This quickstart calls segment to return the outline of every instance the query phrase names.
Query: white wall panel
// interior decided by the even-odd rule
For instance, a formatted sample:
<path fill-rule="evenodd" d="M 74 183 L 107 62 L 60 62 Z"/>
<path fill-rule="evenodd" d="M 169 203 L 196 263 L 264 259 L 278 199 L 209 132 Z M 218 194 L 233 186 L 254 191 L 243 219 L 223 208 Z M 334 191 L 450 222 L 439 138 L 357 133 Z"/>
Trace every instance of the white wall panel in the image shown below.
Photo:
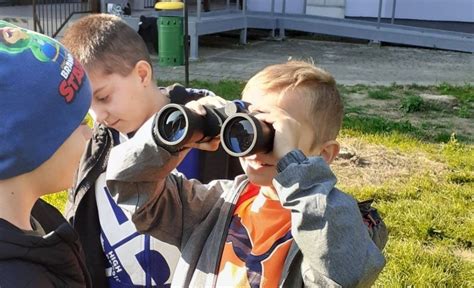
<path fill-rule="evenodd" d="M 474 0 L 397 0 L 396 4 L 397 4 L 395 17 L 402 19 L 430 20 L 441 21 L 449 21 L 474 22 Z M 379 0 L 346 0 L 346 10 L 345 15 L 351 17 L 377 17 L 378 11 Z M 382 17 L 391 17 L 392 11 L 393 0 L 383 0 L 382 11 Z"/>

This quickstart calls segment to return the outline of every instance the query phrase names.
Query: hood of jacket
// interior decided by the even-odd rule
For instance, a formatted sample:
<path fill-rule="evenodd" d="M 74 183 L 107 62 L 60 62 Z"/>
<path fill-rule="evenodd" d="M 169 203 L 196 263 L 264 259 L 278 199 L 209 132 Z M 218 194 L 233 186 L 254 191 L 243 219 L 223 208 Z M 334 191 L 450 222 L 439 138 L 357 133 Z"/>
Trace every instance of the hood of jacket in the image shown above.
<path fill-rule="evenodd" d="M 84 287 L 88 281 L 88 277 L 82 256 L 77 234 L 70 225 L 61 218 L 56 218 L 56 212 L 60 216 L 59 212 L 54 211 L 55 214 L 43 214 L 36 218 L 45 231 L 46 235 L 42 237 L 28 234 L 21 230 L 4 219 L 0 219 L 0 262 L 7 266 L 10 261 L 33 264 L 38 267 L 46 268 L 49 274 L 48 278 L 62 286 L 66 285 L 69 287 Z M 40 205 L 42 209 L 50 210 L 47 203 L 37 203 L 34 210 Z M 53 225 L 60 223 L 54 230 L 51 229 Z M 23 271 L 23 273 L 34 272 L 35 271 Z M 41 219 L 46 217 L 50 219 Z"/>

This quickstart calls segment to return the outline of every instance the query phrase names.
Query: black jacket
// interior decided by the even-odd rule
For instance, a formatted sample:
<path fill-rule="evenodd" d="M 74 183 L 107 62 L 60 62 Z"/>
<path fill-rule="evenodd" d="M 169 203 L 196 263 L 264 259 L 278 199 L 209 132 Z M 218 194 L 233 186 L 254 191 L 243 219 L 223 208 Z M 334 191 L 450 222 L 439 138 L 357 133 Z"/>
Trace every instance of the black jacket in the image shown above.
<path fill-rule="evenodd" d="M 76 189 L 69 192 L 65 217 L 72 225 L 79 235 L 80 241 L 85 253 L 87 266 L 92 279 L 93 287 L 108 287 L 108 283 L 105 274 L 105 257 L 100 240 L 100 226 L 96 200 L 94 191 L 97 178 L 105 171 L 109 153 L 113 145 L 113 141 L 112 132 L 104 126 L 100 125 L 94 130 L 93 137 L 89 142 L 80 162 L 77 179 Z"/>
<path fill-rule="evenodd" d="M 56 209 L 42 200 L 38 200 L 32 211 L 32 215 L 40 224 L 47 235 L 43 237 L 27 234 L 4 219 L 0 219 L 0 287 L 4 288 L 15 287 L 92 287 L 85 263 L 84 255 L 79 242 L 77 234 Z"/>

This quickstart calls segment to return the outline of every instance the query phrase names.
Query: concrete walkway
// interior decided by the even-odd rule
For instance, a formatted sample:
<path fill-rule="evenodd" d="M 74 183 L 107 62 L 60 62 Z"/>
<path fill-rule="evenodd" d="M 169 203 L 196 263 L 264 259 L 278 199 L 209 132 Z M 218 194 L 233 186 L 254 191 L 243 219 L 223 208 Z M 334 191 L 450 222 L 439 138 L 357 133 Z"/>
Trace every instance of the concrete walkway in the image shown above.
<path fill-rule="evenodd" d="M 259 40 L 243 46 L 239 45 L 236 39 L 223 39 L 219 44 L 207 45 L 200 45 L 199 52 L 199 61 L 190 62 L 190 79 L 213 81 L 218 81 L 224 79 L 247 80 L 253 75 L 267 65 L 284 62 L 289 59 L 312 59 L 316 64 L 332 73 L 335 77 L 338 83 L 351 85 L 353 84 L 388 85 L 392 83 L 429 85 L 444 82 L 455 84 L 474 83 L 474 54 L 427 49 L 359 44 L 296 39 L 290 39 L 283 41 L 267 41 Z M 159 78 L 165 80 L 177 80 L 184 83 L 184 66 L 176 67 L 159 67 L 155 65 L 155 75 Z"/>

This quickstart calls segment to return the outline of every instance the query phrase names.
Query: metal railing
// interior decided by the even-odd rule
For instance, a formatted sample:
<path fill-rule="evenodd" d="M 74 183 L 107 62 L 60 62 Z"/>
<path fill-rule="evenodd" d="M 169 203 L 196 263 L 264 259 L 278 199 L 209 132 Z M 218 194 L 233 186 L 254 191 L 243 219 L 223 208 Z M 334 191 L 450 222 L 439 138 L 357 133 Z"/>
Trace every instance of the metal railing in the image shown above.
<path fill-rule="evenodd" d="M 240 30 L 241 43 L 246 44 L 247 28 L 271 29 L 273 36 L 278 29 L 280 38 L 285 38 L 285 30 L 290 30 L 367 40 L 378 43 L 382 42 L 423 47 L 469 52 L 474 54 L 474 32 L 468 32 L 474 23 L 467 21 L 464 26 L 459 25 L 448 29 L 443 21 L 452 21 L 444 16 L 440 18 L 436 13 L 431 17 L 421 14 L 419 19 L 404 18 L 407 3 L 395 0 L 371 0 L 367 8 L 374 11 L 362 16 L 348 16 L 344 13 L 342 17 L 313 14 L 315 12 L 323 12 L 324 5 L 314 5 L 306 0 L 298 0 L 304 4 L 300 12 L 292 9 L 290 3 L 297 3 L 292 0 L 279 0 L 280 5 L 276 5 L 277 0 L 265 1 L 266 10 L 252 10 L 249 0 L 236 0 L 236 8 L 232 7 L 230 0 L 226 0 L 226 9 L 218 12 L 202 12 L 201 1 L 197 1 L 197 7 L 196 12 L 189 14 L 193 19 L 190 29 L 190 59 L 198 59 L 198 40 L 200 36 L 215 33 L 233 30 Z M 307 11 L 308 6 L 322 7 L 319 11 L 312 9 L 311 14 Z M 420 2 L 417 7 L 431 8 L 429 3 Z M 436 22 L 434 24 L 424 22 Z"/>
<path fill-rule="evenodd" d="M 380 27 L 382 11 L 383 0 L 379 0 L 378 8 L 378 12 L 377 19 L 378 27 Z M 392 8 L 391 19 L 390 23 L 393 24 L 394 24 L 395 20 L 395 14 L 396 10 L 397 0 L 393 0 Z"/>
<path fill-rule="evenodd" d="M 54 38 L 75 14 L 90 13 L 93 11 L 90 0 L 33 0 L 33 12 L 34 30 Z"/>
<path fill-rule="evenodd" d="M 144 8 L 154 8 L 154 6 L 157 1 L 158 0 L 144 0 Z"/>

